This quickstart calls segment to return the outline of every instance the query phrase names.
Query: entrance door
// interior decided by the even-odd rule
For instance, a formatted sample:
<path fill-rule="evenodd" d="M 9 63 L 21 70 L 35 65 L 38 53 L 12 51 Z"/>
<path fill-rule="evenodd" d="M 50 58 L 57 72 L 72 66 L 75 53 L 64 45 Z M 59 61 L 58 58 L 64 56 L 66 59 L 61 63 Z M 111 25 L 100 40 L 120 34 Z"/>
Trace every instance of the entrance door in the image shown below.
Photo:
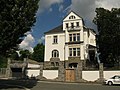
<path fill-rule="evenodd" d="M 66 69 L 66 74 L 65 72 L 66 76 L 65 74 L 66 78 L 66 81 L 70 82 L 74 82 L 75 80 L 75 70 L 73 69 Z"/>

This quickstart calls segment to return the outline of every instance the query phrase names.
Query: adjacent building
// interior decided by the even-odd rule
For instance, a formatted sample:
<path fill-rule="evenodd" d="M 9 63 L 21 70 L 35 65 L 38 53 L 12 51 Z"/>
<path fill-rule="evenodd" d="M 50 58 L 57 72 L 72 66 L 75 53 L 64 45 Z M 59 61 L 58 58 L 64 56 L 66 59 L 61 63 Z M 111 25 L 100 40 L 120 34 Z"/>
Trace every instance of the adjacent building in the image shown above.
<path fill-rule="evenodd" d="M 44 66 L 45 68 L 52 67 L 58 67 L 60 62 L 64 62 L 66 68 L 73 68 L 77 67 L 78 62 L 83 61 L 84 65 L 86 65 L 86 61 L 88 60 L 89 61 L 94 59 L 96 50 L 96 35 L 95 31 L 89 28 L 88 28 L 84 25 L 84 21 L 83 21 L 82 17 L 81 17 L 77 14 L 75 12 L 71 11 L 63 20 L 62 25 L 59 26 L 47 32 L 45 32 L 45 55 L 44 59 L 45 63 Z"/>

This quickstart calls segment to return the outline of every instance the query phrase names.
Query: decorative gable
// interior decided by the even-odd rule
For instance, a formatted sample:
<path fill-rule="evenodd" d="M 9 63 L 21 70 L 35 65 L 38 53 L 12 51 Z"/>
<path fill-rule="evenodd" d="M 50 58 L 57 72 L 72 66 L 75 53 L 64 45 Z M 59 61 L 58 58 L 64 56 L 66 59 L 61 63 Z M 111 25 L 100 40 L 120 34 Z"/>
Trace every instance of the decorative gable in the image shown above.
<path fill-rule="evenodd" d="M 72 11 L 64 18 L 63 22 L 64 21 L 65 21 L 77 19 L 83 19 L 81 17 Z"/>
<path fill-rule="evenodd" d="M 63 20 L 63 31 L 67 31 L 65 30 L 69 31 L 78 30 L 80 31 L 82 26 L 83 26 L 83 21 L 81 17 L 74 12 L 72 10 Z"/>

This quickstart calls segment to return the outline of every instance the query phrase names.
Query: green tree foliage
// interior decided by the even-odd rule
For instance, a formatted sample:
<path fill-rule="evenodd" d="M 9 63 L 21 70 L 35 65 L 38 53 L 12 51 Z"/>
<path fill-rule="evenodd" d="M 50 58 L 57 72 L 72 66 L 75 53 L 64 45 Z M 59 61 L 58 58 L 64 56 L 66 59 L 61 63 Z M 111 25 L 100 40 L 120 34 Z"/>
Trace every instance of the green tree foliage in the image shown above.
<path fill-rule="evenodd" d="M 20 60 L 24 60 L 24 58 L 30 58 L 31 56 L 31 52 L 28 50 L 21 50 L 20 53 L 20 57 L 19 58 Z"/>
<path fill-rule="evenodd" d="M 93 21 L 95 21 L 93 22 L 97 25 L 99 34 L 98 34 L 97 38 L 97 42 L 99 46 L 99 51 L 101 54 L 100 53 L 101 60 L 104 64 L 108 64 L 113 66 L 116 63 L 120 62 L 120 42 L 119 44 L 120 38 L 120 8 L 114 8 L 110 10 L 112 11 L 102 8 L 96 8 L 96 16 Z"/>
<path fill-rule="evenodd" d="M 7 58 L 0 55 L 0 68 L 6 68 L 7 66 Z"/>
<path fill-rule="evenodd" d="M 11 50 L 10 54 L 9 52 L 9 57 L 13 60 L 18 60 L 19 59 L 19 55 L 18 54 L 15 50 Z"/>
<path fill-rule="evenodd" d="M 32 59 L 39 62 L 44 62 L 44 50 L 45 46 L 42 44 L 37 44 L 34 48 L 34 53 L 33 51 Z"/>
<path fill-rule="evenodd" d="M 5 55 L 7 51 L 8 52 L 11 49 L 13 49 L 18 46 L 19 42 L 20 44 L 21 42 L 25 36 L 24 32 L 25 34 L 26 32 L 31 30 L 31 28 L 35 22 L 36 20 L 36 12 L 38 8 L 38 1 L 40 0 L 0 0 L 0 55 Z"/>

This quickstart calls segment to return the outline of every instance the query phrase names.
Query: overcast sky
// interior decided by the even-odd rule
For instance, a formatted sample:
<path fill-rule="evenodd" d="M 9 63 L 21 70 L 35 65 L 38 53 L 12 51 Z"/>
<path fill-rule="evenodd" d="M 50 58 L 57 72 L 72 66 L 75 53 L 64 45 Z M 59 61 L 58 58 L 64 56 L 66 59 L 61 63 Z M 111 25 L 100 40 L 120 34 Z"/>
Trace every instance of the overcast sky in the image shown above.
<path fill-rule="evenodd" d="M 48 31 L 55 27 L 60 25 L 61 24 L 63 19 L 68 13 L 69 12 L 72 10 L 76 12 L 78 14 L 84 19 L 85 23 L 86 26 L 92 28 L 96 30 L 95 26 L 92 22 L 92 21 L 95 16 L 95 9 L 99 7 L 103 7 L 103 8 L 111 10 L 111 8 L 120 8 L 120 0 L 40 0 L 39 4 L 39 8 L 37 14 L 36 13 L 37 19 L 37 20 L 34 27 L 32 27 L 32 32 L 27 34 L 27 37 L 25 39 L 20 45 L 21 48 L 31 50 L 29 51 L 33 51 L 32 48 L 33 47 L 38 43 L 43 41 L 44 39 L 44 32 Z"/>

